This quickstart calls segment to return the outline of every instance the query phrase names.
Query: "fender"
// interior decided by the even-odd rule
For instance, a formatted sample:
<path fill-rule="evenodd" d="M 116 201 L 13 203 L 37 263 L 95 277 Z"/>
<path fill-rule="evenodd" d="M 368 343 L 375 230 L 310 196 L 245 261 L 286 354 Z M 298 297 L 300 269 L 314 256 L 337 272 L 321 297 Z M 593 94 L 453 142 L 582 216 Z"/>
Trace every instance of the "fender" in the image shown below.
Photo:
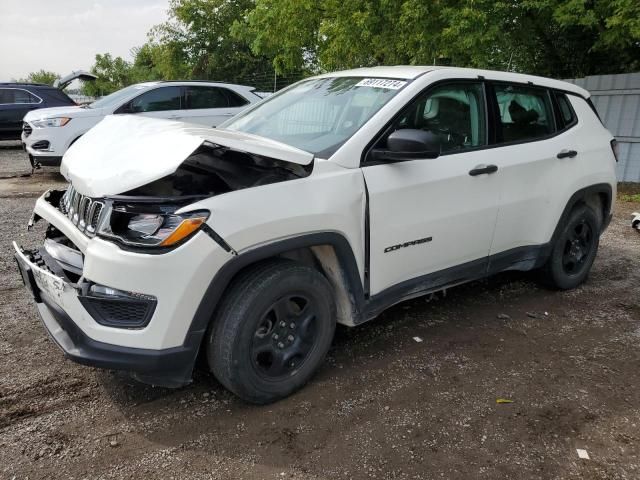
<path fill-rule="evenodd" d="M 356 322 L 362 313 L 365 300 L 363 287 L 354 253 L 348 241 L 342 234 L 335 232 L 317 232 L 288 238 L 250 249 L 234 257 L 222 266 L 211 281 L 197 309 L 186 337 L 184 344 L 195 345 L 200 343 L 205 333 L 222 296 L 237 273 L 247 266 L 292 250 L 308 247 L 327 245 L 333 246 L 341 265 L 344 280 L 350 291 L 350 299 Z"/>
<path fill-rule="evenodd" d="M 599 183 L 583 188 L 574 193 L 569 199 L 556 225 L 556 227 L 549 242 L 550 245 L 554 245 L 564 224 L 568 218 L 574 206 L 581 201 L 586 203 L 587 197 L 593 194 L 605 194 L 605 200 L 603 206 L 603 222 L 600 234 L 606 229 L 611 219 L 612 195 L 612 188 L 610 184 L 606 183 Z"/>

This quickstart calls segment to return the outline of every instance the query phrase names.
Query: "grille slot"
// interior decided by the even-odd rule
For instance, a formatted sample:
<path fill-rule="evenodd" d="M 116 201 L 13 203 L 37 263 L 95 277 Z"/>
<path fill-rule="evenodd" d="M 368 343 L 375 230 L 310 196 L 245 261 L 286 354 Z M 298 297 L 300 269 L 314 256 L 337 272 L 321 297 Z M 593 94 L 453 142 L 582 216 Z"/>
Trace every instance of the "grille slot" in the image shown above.
<path fill-rule="evenodd" d="M 156 302 L 152 300 L 132 299 L 112 299 L 90 296 L 85 297 L 81 296 L 80 301 L 94 319 L 102 325 L 120 328 L 142 328 L 148 324 L 155 310 Z"/>
<path fill-rule="evenodd" d="M 89 236 L 95 235 L 99 223 L 101 219 L 105 204 L 101 201 L 92 199 L 91 197 L 85 196 L 76 191 L 71 184 L 59 202 L 59 210 L 64 214 L 84 233 Z"/>
<path fill-rule="evenodd" d="M 23 132 L 27 137 L 32 133 L 32 129 L 31 125 L 26 122 L 23 122 Z"/>

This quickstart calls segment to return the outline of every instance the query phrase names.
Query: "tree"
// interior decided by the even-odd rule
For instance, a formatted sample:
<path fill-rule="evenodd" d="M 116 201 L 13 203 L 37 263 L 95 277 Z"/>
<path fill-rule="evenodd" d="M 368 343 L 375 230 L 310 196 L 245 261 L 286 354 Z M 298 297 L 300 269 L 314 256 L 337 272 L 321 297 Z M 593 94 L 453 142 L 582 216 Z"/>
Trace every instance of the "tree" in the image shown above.
<path fill-rule="evenodd" d="M 49 85 L 53 85 L 56 80 L 60 78 L 60 75 L 54 72 L 48 71 L 42 69 L 35 72 L 29 73 L 26 79 L 21 79 L 20 82 L 33 83 L 40 83 Z"/>
<path fill-rule="evenodd" d="M 566 78 L 591 74 L 628 72 L 640 67 L 640 3 L 636 0 L 479 0 L 366 0 L 256 0 L 255 7 L 234 25 L 234 32 L 247 40 L 255 54 L 274 57 L 274 66 L 280 71 L 303 67 L 322 70 L 397 63 L 421 64 L 442 63 L 464 66 L 506 69 Z"/>
<path fill-rule="evenodd" d="M 82 88 L 83 94 L 91 96 L 101 96 L 109 94 L 133 83 L 133 73 L 132 65 L 128 62 L 120 57 L 113 58 L 110 53 L 97 54 L 95 58 L 95 63 L 90 71 L 98 77 L 94 82 L 84 82 Z"/>
<path fill-rule="evenodd" d="M 249 45 L 243 38 L 232 34 L 231 27 L 236 19 L 241 18 L 244 12 L 254 7 L 254 0 L 172 0 L 170 4 L 169 21 L 154 28 L 150 34 L 154 45 L 157 65 L 164 77 L 222 80 L 232 82 L 240 81 L 255 72 L 270 68 L 270 59 L 260 54 L 254 54 Z"/>

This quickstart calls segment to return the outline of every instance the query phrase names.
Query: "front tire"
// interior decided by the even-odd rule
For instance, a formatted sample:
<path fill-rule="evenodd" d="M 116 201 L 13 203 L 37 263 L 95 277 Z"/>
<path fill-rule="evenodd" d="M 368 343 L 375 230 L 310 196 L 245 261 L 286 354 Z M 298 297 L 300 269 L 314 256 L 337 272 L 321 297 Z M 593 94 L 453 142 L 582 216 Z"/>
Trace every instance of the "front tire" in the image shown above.
<path fill-rule="evenodd" d="M 584 204 L 573 209 L 569 216 L 568 220 L 560 232 L 553 246 L 551 254 L 541 272 L 544 283 L 553 288 L 564 290 L 575 288 L 586 280 L 596 255 L 599 246 L 600 226 L 596 213 L 589 207 Z"/>
<path fill-rule="evenodd" d="M 242 273 L 231 285 L 207 334 L 207 358 L 212 372 L 222 384 L 242 399 L 251 403 L 264 404 L 284 398 L 302 387 L 313 375 L 324 360 L 333 339 L 336 313 L 331 286 L 325 277 L 315 269 L 290 260 L 279 259 L 255 266 Z"/>

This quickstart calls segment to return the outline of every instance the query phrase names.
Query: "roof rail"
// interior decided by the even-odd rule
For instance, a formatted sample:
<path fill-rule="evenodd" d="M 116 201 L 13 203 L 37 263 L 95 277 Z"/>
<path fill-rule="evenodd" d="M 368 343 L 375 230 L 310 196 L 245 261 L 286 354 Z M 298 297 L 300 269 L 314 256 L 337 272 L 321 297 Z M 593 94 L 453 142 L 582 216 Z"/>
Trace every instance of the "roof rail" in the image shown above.
<path fill-rule="evenodd" d="M 50 87 L 52 86 L 47 84 L 41 83 L 21 82 L 0 82 L 0 86 L 37 86 Z"/>

